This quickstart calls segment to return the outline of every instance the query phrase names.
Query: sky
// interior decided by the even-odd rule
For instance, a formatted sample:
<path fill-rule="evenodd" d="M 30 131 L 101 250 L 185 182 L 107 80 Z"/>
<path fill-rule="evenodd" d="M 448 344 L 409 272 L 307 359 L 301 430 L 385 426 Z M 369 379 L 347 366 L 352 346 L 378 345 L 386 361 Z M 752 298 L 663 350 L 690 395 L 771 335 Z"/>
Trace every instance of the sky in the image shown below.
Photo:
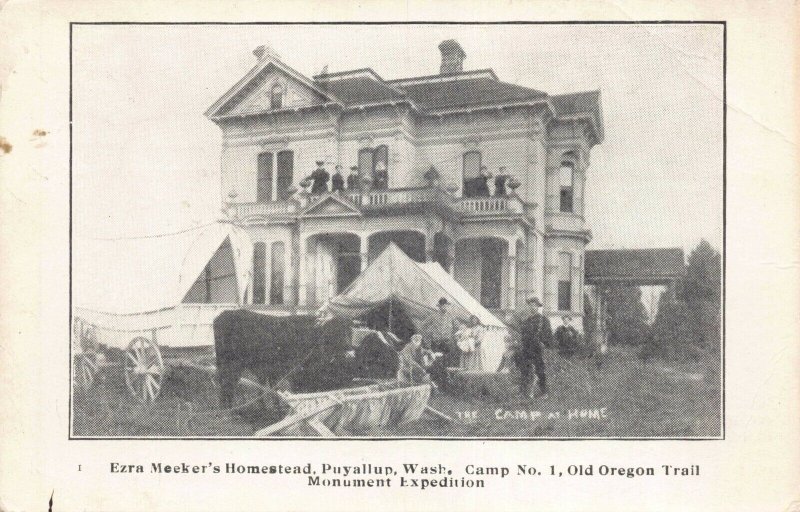
<path fill-rule="evenodd" d="M 436 45 L 444 39 L 458 39 L 466 53 L 465 70 L 492 68 L 501 80 L 555 94 L 600 89 L 606 139 L 592 150 L 586 190 L 586 219 L 594 235 L 589 249 L 677 247 L 690 251 L 703 237 L 719 250 L 722 236 L 722 132 L 723 56 L 721 25 L 293 25 L 212 25 L 120 26 L 81 25 L 73 27 L 73 228 L 76 236 L 105 238 L 161 234 L 209 223 L 220 217 L 220 131 L 202 113 L 256 64 L 251 50 L 262 44 L 270 45 L 288 65 L 310 77 L 327 65 L 329 72 L 371 67 L 386 80 L 439 73 L 440 54 Z"/>

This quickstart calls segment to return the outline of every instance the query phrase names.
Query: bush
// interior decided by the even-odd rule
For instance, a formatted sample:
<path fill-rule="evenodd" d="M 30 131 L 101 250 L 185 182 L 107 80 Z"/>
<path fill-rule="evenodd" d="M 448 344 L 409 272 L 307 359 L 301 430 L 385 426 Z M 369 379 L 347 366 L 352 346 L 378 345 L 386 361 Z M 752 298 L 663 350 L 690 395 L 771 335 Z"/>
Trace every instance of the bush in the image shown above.
<path fill-rule="evenodd" d="M 692 315 L 686 303 L 682 301 L 669 300 L 662 297 L 657 316 L 652 326 L 652 331 L 639 355 L 643 359 L 647 360 L 654 357 L 666 359 L 689 360 L 700 360 L 704 355 L 703 347 L 699 342 Z"/>

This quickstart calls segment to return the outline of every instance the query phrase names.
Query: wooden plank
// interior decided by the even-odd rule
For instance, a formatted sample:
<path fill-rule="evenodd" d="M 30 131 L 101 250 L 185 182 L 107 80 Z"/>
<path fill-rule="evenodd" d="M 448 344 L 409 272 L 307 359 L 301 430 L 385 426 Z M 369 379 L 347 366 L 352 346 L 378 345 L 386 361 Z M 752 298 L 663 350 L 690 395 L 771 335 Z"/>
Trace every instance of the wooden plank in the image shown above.
<path fill-rule="evenodd" d="M 287 427 L 310 418 L 309 424 L 314 420 L 322 426 L 322 432 L 319 433 L 325 437 L 334 437 L 333 433 L 322 424 L 318 419 L 313 417 L 337 405 L 338 404 L 332 400 L 323 406 L 304 413 L 297 413 L 291 414 L 274 424 L 258 431 L 253 435 L 256 437 L 268 436 Z M 329 435 L 323 434 L 326 430 Z"/>

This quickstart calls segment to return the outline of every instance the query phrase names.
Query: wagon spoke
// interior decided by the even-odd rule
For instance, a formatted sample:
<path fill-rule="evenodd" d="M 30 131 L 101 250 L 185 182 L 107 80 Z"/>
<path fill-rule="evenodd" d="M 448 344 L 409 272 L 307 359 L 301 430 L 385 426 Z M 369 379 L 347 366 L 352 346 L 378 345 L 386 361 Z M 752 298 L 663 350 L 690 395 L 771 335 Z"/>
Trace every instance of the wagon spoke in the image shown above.
<path fill-rule="evenodd" d="M 126 353 L 127 359 L 128 359 L 132 362 L 135 367 L 137 365 L 137 361 L 135 357 L 129 352 Z"/>

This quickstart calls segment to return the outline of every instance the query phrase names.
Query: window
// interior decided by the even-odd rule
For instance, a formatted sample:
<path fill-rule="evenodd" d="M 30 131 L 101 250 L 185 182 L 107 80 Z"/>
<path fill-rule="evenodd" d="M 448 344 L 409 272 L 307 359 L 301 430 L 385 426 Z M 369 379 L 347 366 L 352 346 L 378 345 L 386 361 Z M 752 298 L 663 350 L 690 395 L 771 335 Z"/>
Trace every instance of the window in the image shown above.
<path fill-rule="evenodd" d="M 273 200 L 272 192 L 273 170 L 273 154 L 269 152 L 258 154 L 257 171 L 257 202 L 265 202 Z"/>
<path fill-rule="evenodd" d="M 284 257 L 285 251 L 283 242 L 273 242 L 271 250 L 271 282 L 270 303 L 274 305 L 284 303 Z"/>
<path fill-rule="evenodd" d="M 388 189 L 388 146 L 382 145 L 376 148 L 373 153 L 373 166 L 372 170 L 373 188 L 378 189 Z"/>
<path fill-rule="evenodd" d="M 255 242 L 253 250 L 253 296 L 252 300 L 253 304 L 265 304 L 266 277 L 265 273 L 266 253 L 266 244 L 262 242 Z"/>
<path fill-rule="evenodd" d="M 560 192 L 560 212 L 573 212 L 573 193 L 574 171 L 574 165 L 570 162 L 562 162 L 559 172 Z"/>
<path fill-rule="evenodd" d="M 482 163 L 482 154 L 478 151 L 471 151 L 463 154 L 463 195 L 466 197 L 472 197 L 476 195 L 475 193 L 474 180 L 479 176 Z"/>
<path fill-rule="evenodd" d="M 283 89 L 280 84 L 275 84 L 272 89 L 270 99 L 272 109 L 277 109 L 282 108 Z"/>
<path fill-rule="evenodd" d="M 373 169 L 373 160 L 374 154 L 372 148 L 364 148 L 359 151 L 358 158 L 359 175 L 362 179 L 367 176 L 371 177 Z"/>
<path fill-rule="evenodd" d="M 568 311 L 572 309 L 571 299 L 572 291 L 572 254 L 564 252 L 559 254 L 558 289 L 558 310 L 563 311 Z"/>
<path fill-rule="evenodd" d="M 277 157 L 277 200 L 283 200 L 288 199 L 291 195 L 290 191 L 293 181 L 293 151 L 287 150 L 278 152 Z"/>

